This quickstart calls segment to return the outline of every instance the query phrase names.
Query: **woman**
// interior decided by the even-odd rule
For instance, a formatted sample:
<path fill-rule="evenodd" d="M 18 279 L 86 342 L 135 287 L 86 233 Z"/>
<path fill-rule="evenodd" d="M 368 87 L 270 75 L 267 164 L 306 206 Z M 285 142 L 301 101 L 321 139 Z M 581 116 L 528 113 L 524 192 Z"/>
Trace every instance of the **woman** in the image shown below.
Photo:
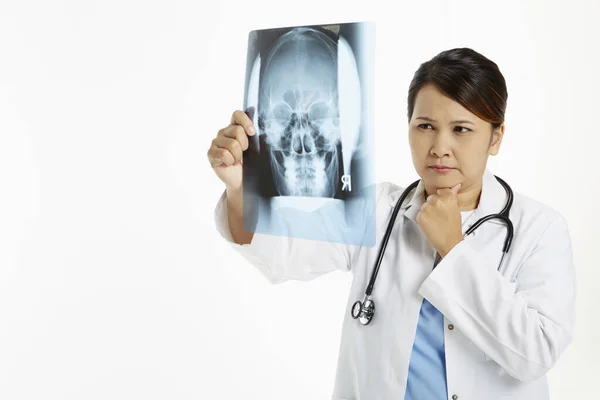
<path fill-rule="evenodd" d="M 540 400 L 549 398 L 546 376 L 572 339 L 574 322 L 575 275 L 569 229 L 560 213 L 526 196 L 515 193 L 510 218 L 514 226 L 514 242 L 498 271 L 506 232 L 503 222 L 491 219 L 466 238 L 462 235 L 479 217 L 500 212 L 507 200 L 507 192 L 486 167 L 488 156 L 497 154 L 502 143 L 507 95 L 505 81 L 496 64 L 469 48 L 458 48 L 442 52 L 418 68 L 411 83 L 408 96 L 408 131 L 413 164 L 421 179 L 416 189 L 409 194 L 398 213 L 372 296 L 378 308 L 375 320 L 365 327 L 347 313 L 344 322 L 333 399 L 396 399 L 428 400 L 487 399 Z M 221 235 L 275 284 L 290 279 L 309 280 L 335 269 L 352 271 L 353 279 L 347 309 L 363 296 L 379 249 L 246 233 L 242 221 L 242 151 L 248 147 L 247 135 L 255 135 L 250 119 L 242 112 L 236 111 L 229 126 L 219 131 L 208 152 L 209 161 L 226 188 L 216 208 L 216 222 Z M 377 187 L 376 220 L 377 244 L 381 241 L 393 209 L 404 189 L 390 183 L 379 183 Z"/>

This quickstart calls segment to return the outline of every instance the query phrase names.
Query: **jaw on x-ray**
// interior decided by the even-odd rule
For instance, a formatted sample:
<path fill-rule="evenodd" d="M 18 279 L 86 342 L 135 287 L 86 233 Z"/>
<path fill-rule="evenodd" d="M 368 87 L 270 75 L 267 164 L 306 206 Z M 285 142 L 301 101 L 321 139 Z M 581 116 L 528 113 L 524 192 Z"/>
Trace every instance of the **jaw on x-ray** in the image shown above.
<path fill-rule="evenodd" d="M 253 31 L 249 37 L 245 103 L 244 107 L 256 127 L 257 135 L 250 137 L 249 149 L 244 153 L 244 224 L 247 231 L 352 244 L 366 244 L 364 235 L 368 230 L 366 217 L 374 207 L 372 134 L 371 130 L 371 97 L 372 58 L 364 55 L 372 48 L 372 25 L 363 23 L 352 23 L 327 26 L 311 26 Z"/>

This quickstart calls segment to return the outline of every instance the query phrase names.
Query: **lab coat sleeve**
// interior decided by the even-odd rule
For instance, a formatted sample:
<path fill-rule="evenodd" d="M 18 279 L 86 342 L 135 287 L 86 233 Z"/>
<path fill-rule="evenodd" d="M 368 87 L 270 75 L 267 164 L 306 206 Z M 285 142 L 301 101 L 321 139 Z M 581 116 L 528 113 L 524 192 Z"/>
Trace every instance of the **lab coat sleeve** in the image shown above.
<path fill-rule="evenodd" d="M 482 253 L 466 240 L 461 241 L 441 261 L 420 287 L 419 293 L 441 312 L 467 337 L 511 376 L 522 381 L 532 381 L 542 376 L 553 367 L 572 339 L 574 323 L 575 289 L 575 273 L 570 236 L 566 221 L 559 215 L 548 226 L 541 236 L 537 245 L 525 260 L 516 280 L 513 284 L 492 266 Z"/>
<path fill-rule="evenodd" d="M 254 233 L 251 243 L 241 245 L 234 242 L 229 228 L 227 212 L 227 195 L 225 190 L 217 203 L 215 211 L 215 219 L 216 227 L 221 236 L 244 258 L 260 271 L 272 284 L 280 283 L 290 280 L 296 280 L 307 281 L 336 270 L 350 271 L 360 246 L 350 245 L 339 243 Z M 323 229 L 322 225 L 314 229 Z"/>

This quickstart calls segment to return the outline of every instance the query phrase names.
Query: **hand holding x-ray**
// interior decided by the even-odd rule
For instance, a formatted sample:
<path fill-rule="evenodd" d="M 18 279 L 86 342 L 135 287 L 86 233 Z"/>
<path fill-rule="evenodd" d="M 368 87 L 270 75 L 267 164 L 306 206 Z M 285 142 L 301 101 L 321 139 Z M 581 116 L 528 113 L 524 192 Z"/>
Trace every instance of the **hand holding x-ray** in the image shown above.
<path fill-rule="evenodd" d="M 252 136 L 256 133 L 251 120 L 244 112 L 237 110 L 232 115 L 230 123 L 228 126 L 220 130 L 212 141 L 207 154 L 208 159 L 217 176 L 225 185 L 228 190 L 239 190 L 242 186 L 242 172 L 243 152 L 248 149 L 248 136 Z"/>

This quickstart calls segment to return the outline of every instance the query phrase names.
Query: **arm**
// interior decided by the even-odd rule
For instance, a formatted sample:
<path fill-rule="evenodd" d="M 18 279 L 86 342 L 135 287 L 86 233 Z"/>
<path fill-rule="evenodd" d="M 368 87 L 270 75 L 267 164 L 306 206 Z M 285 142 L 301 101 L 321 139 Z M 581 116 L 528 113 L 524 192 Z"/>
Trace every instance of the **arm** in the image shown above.
<path fill-rule="evenodd" d="M 482 253 L 472 247 L 468 240 L 463 240 L 448 253 L 421 286 L 420 293 L 457 326 L 470 340 L 514 378 L 524 381 L 536 380 L 551 369 L 572 339 L 574 320 L 575 286 L 575 274 L 570 236 L 565 220 L 560 215 L 548 227 L 541 237 L 536 247 L 523 263 L 517 282 L 512 283 L 492 266 Z"/>
<path fill-rule="evenodd" d="M 358 253 L 360 246 L 290 237 L 245 232 L 243 225 L 243 207 L 241 194 L 225 190 L 217 204 L 215 212 L 215 221 L 217 229 L 222 237 L 231 244 L 234 249 L 261 272 L 273 284 L 280 283 L 290 280 L 310 280 L 335 270 L 349 271 Z M 330 231 L 341 228 L 332 225 L 327 216 L 317 213 L 313 213 L 315 223 L 314 229 Z M 382 187 L 376 189 L 377 193 L 381 194 Z M 229 195 L 234 196 L 230 202 Z M 375 224 L 365 224 L 370 227 Z"/>
<path fill-rule="evenodd" d="M 231 237 L 232 241 L 237 244 L 251 244 L 254 233 L 245 231 L 243 224 L 243 210 L 242 187 L 236 190 L 228 188 L 226 190 L 228 225 L 230 229 Z"/>

